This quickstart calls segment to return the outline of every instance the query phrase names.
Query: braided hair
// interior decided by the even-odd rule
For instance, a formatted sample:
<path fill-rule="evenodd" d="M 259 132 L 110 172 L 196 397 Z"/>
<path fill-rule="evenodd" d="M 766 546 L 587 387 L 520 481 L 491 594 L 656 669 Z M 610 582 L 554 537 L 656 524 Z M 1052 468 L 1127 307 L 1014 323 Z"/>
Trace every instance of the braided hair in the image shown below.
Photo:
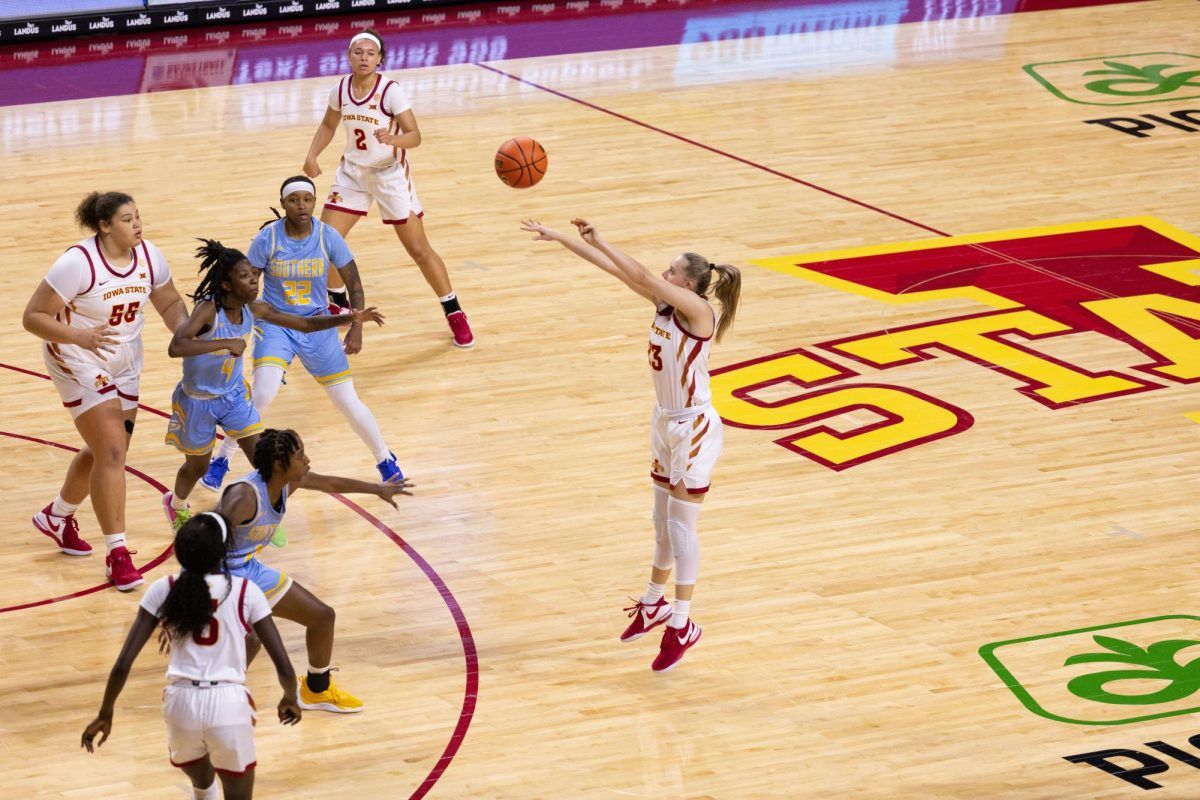
<path fill-rule="evenodd" d="M 290 429 L 268 429 L 263 431 L 255 447 L 252 463 L 265 482 L 270 480 L 277 463 L 286 471 L 290 465 L 292 456 L 301 448 L 301 442 L 297 433 Z"/>
<path fill-rule="evenodd" d="M 206 577 L 210 573 L 221 572 L 225 575 L 227 584 L 226 597 L 232 589 L 232 581 L 226 561 L 228 525 L 212 511 L 195 515 L 181 527 L 174 541 L 175 556 L 183 569 L 173 582 L 166 598 L 158 613 L 161 623 L 171 638 L 178 639 L 187 636 L 201 636 L 211 621 L 214 604 Z"/>
<path fill-rule="evenodd" d="M 194 294 L 190 295 L 195 301 L 210 300 L 223 309 L 230 307 L 227 301 L 229 292 L 222 284 L 232 285 L 233 271 L 238 263 L 247 260 L 245 254 L 236 249 L 226 247 L 216 240 L 206 239 L 197 239 L 203 243 L 196 251 L 196 257 L 201 260 L 199 272 L 205 273 Z"/>

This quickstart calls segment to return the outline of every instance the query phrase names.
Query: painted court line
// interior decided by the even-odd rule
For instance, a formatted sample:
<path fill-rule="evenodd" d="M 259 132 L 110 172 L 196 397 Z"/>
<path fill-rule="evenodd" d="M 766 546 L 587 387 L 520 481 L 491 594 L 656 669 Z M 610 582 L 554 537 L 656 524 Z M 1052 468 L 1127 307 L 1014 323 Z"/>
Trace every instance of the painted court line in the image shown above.
<path fill-rule="evenodd" d="M 940 236 L 949 238 L 954 235 L 913 219 L 764 165 L 596 104 L 523 78 L 485 63 L 476 63 L 476 66 L 558 97 L 732 160 L 753 168 L 817 191 L 868 210 Z M 1099 296 L 1114 297 L 1110 293 L 1072 277 L 1060 274 L 1026 260 L 993 250 L 985 245 L 968 244 L 973 248 L 1013 265 L 1023 267 L 1061 281 L 1093 292 Z"/>
<path fill-rule="evenodd" d="M 463 703 L 455 727 L 447 744 L 428 774 L 410 796 L 408 800 L 419 800 L 427 795 L 449 766 L 464 741 L 476 707 L 479 684 L 479 667 L 478 654 L 471 630 L 461 607 L 451 591 L 433 566 L 399 535 L 379 519 L 342 495 L 334 493 L 333 497 L 364 519 L 394 543 L 417 565 L 437 591 L 453 618 L 463 649 L 466 668 L 466 678 Z M 109 582 L 77 592 L 0 609 L 1 613 L 45 605 L 91 594 L 112 587 Z M 0 431 L 0 435 L 58 448 L 72 452 L 78 452 L 78 448 L 21 434 Z M 155 479 L 127 465 L 125 469 L 165 495 L 167 488 Z M 48 375 L 0 362 L 0 367 L 33 377 L 50 380 Z M 163 563 L 173 552 L 169 547 L 141 569 L 147 572 Z M 157 409 L 139 404 L 139 408 L 165 418 L 170 416 Z"/>

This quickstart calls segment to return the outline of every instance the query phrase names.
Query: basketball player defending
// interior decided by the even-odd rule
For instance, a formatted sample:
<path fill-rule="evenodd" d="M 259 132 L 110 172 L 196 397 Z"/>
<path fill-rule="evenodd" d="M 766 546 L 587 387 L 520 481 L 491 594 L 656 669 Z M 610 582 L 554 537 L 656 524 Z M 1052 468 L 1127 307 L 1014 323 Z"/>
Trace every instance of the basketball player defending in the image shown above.
<path fill-rule="evenodd" d="M 710 476 L 722 448 L 722 421 L 712 406 L 707 365 L 712 338 L 719 340 L 735 319 L 740 292 L 740 271 L 734 266 L 713 264 L 700 255 L 686 252 L 674 258 L 660 277 L 601 237 L 585 219 L 573 219 L 584 242 L 578 242 L 531 219 L 524 222 L 521 229 L 535 233 L 535 240 L 555 241 L 623 282 L 628 288 L 654 304 L 657 312 L 650 330 L 648 357 L 657 399 L 651 422 L 651 475 L 655 495 L 653 512 L 655 543 L 650 580 L 642 599 L 626 610 L 633 621 L 620 636 L 620 641 L 634 641 L 661 624 L 667 623 L 652 669 L 657 672 L 669 671 L 700 638 L 702 629 L 688 618 L 699 566 L 697 521 L 701 503 L 710 486 Z M 676 572 L 674 604 L 664 600 L 665 585 L 673 566 Z M 723 311 L 719 323 L 706 295 L 711 288 Z"/>
<path fill-rule="evenodd" d="M 263 425 L 243 379 L 242 354 L 256 319 L 290 330 L 313 333 L 342 325 L 370 321 L 382 326 L 383 318 L 375 308 L 354 311 L 351 315 L 300 315 L 282 312 L 258 299 L 260 271 L 253 268 L 243 253 L 213 240 L 204 240 L 196 254 L 201 260 L 202 280 L 192 296 L 196 303 L 190 318 L 176 331 L 167 351 L 171 357 L 183 359 L 183 376 L 172 395 L 172 410 L 165 441 L 183 453 L 185 459 L 177 473 L 173 489 L 161 499 L 168 518 L 176 532 L 191 516 L 187 497 L 208 468 L 218 425 L 225 430 L 226 438 L 237 443 L 251 461 Z"/>
<path fill-rule="evenodd" d="M 382 481 L 389 482 L 403 481 L 404 475 L 380 431 L 376 418 L 356 393 L 348 357 L 359 352 L 362 346 L 361 312 L 365 301 L 356 263 L 342 236 L 330 226 L 310 218 L 315 202 L 313 182 L 305 176 L 289 177 L 280 188 L 285 217 L 265 224 L 251 244 L 246 256 L 251 266 L 262 271 L 263 300 L 279 313 L 313 318 L 327 316 L 326 280 L 330 267 L 342 273 L 351 292 L 354 318 L 344 342 L 340 342 L 336 331 L 328 329 L 305 332 L 264 319 L 255 324 L 252 397 L 254 407 L 262 416 L 279 391 L 286 370 L 297 355 L 310 375 L 325 389 L 328 397 L 371 452 Z M 222 443 L 201 482 L 209 490 L 218 491 L 229 468 L 229 460 L 238 444 L 229 436 Z"/>

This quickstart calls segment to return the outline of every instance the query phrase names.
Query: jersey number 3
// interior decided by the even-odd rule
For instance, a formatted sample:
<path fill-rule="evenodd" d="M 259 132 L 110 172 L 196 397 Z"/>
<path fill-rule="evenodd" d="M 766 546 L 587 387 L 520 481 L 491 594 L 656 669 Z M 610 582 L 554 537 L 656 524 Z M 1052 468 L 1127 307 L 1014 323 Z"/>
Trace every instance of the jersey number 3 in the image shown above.
<path fill-rule="evenodd" d="M 648 345 L 648 357 L 651 368 L 655 371 L 661 371 L 663 367 L 661 356 L 661 346 L 653 344 Z"/>

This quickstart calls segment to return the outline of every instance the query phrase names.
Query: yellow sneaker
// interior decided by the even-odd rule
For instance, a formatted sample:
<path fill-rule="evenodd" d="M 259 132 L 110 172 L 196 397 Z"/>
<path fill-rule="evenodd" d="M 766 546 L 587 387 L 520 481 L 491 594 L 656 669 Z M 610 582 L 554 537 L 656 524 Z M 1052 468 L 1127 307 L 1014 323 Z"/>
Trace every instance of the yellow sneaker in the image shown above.
<path fill-rule="evenodd" d="M 364 704 L 359 699 L 339 688 L 331 678 L 329 687 L 325 692 L 317 693 L 310 691 L 307 685 L 307 675 L 300 679 L 299 705 L 304 710 L 323 710 L 338 713 L 358 713 L 364 709 Z"/>

